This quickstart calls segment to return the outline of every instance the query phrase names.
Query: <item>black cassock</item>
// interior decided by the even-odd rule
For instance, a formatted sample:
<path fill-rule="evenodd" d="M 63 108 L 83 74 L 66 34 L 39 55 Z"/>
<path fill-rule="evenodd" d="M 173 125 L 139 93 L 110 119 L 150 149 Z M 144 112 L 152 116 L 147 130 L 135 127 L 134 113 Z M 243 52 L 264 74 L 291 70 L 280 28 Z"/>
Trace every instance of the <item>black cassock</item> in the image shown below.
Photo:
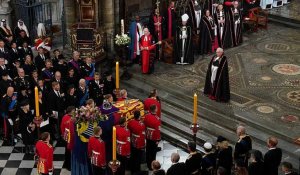
<path fill-rule="evenodd" d="M 229 18 L 228 18 L 230 22 L 231 30 L 232 34 L 233 46 L 236 46 L 242 43 L 242 14 L 240 10 L 238 9 L 230 8 L 228 12 L 229 16 Z"/>
<path fill-rule="evenodd" d="M 192 31 L 191 27 L 187 26 L 182 26 L 184 27 L 177 27 L 175 39 L 174 48 L 175 63 L 181 63 L 182 61 L 182 56 L 183 58 L 183 63 L 193 64 L 194 62 L 193 44 L 192 39 Z M 186 31 L 187 38 L 185 39 L 184 44 L 184 48 L 183 45 L 183 40 L 181 39 L 182 35 L 182 31 L 183 32 Z"/>
<path fill-rule="evenodd" d="M 214 15 L 214 19 L 216 23 L 217 29 L 218 44 L 219 46 L 220 47 L 224 49 L 224 48 L 228 48 L 233 46 L 232 35 L 232 33 L 230 25 L 230 21 L 228 17 L 228 13 L 226 13 L 224 9 L 222 12 L 223 16 L 221 14 L 220 11 L 217 10 L 215 14 Z M 222 16 L 223 19 L 225 19 L 225 23 L 222 24 L 217 21 L 221 19 L 221 16 Z"/>
<path fill-rule="evenodd" d="M 213 51 L 213 46 L 215 39 L 215 23 L 213 18 L 208 18 L 207 16 L 203 16 L 200 25 L 200 34 L 199 53 L 201 54 L 205 54 L 212 53 Z"/>
<path fill-rule="evenodd" d="M 209 96 L 212 99 L 217 101 L 228 102 L 230 99 L 230 92 L 229 81 L 228 62 L 226 56 L 222 55 L 219 59 L 215 61 L 216 56 L 213 57 L 210 62 L 208 68 L 206 76 L 206 78 L 204 90 L 204 94 Z M 213 75 L 212 68 L 212 66 L 217 67 L 215 79 L 213 83 L 211 83 L 211 79 Z"/>

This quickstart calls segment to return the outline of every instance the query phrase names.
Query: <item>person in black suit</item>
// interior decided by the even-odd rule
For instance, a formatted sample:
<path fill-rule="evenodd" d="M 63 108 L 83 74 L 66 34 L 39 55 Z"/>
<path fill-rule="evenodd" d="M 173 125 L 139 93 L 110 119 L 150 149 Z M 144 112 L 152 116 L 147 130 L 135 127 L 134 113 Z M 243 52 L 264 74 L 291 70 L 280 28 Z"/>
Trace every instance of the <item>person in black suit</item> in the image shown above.
<path fill-rule="evenodd" d="M 270 175 L 278 175 L 278 169 L 281 162 L 282 156 L 282 150 L 279 148 L 277 148 L 278 141 L 276 137 L 270 136 L 267 141 L 267 145 L 269 149 L 266 153 L 264 157 L 264 168 L 265 174 Z"/>
<path fill-rule="evenodd" d="M 249 163 L 248 170 L 249 175 L 264 175 L 264 170 L 263 157 L 262 153 L 258 150 L 251 150 L 250 153 Z"/>
<path fill-rule="evenodd" d="M 293 171 L 293 167 L 291 163 L 289 162 L 282 162 L 281 167 L 282 172 L 286 175 L 297 175 L 299 174 Z"/>
<path fill-rule="evenodd" d="M 38 49 L 38 54 L 35 58 L 34 60 L 37 68 L 40 73 L 45 66 L 45 61 L 48 59 L 50 59 L 45 55 L 44 48 L 40 47 Z"/>
<path fill-rule="evenodd" d="M 29 47 L 27 42 L 25 42 L 23 43 L 21 48 L 19 48 L 19 57 L 20 55 L 21 64 L 23 64 L 25 59 L 26 54 L 27 55 L 30 55 L 32 59 L 33 57 L 33 53 L 31 47 Z"/>
<path fill-rule="evenodd" d="M 5 60 L 3 57 L 2 58 L 0 54 L 0 76 L 2 76 L 3 72 L 11 73 L 9 72 L 11 72 L 10 67 L 8 64 L 5 64 Z"/>
<path fill-rule="evenodd" d="M 152 175 L 165 175 L 165 172 L 162 168 L 161 170 L 161 165 L 157 160 L 153 160 L 155 161 L 152 161 L 151 166 L 153 170 L 153 171 Z"/>
<path fill-rule="evenodd" d="M 5 45 L 4 41 L 0 40 L 0 56 L 6 60 L 6 64 L 9 64 L 11 59 L 10 58 L 9 50 L 5 47 Z"/>
<path fill-rule="evenodd" d="M 104 88 L 104 84 L 102 79 L 101 78 L 99 73 L 97 71 L 94 75 L 94 80 L 90 81 L 89 84 L 89 88 L 90 96 L 95 102 L 97 106 L 101 106 L 103 102 L 104 96 L 103 97 Z"/>
<path fill-rule="evenodd" d="M 23 30 L 22 29 L 19 33 L 19 37 L 17 39 L 16 37 L 16 42 L 18 47 L 22 46 L 23 43 L 26 42 L 30 45 L 31 45 L 31 42 L 29 37 L 27 37 L 26 32 Z"/>
<path fill-rule="evenodd" d="M 45 83 L 45 86 L 49 89 L 51 89 L 51 80 L 53 79 L 54 75 L 54 70 L 52 65 L 52 61 L 49 59 L 48 58 L 45 62 L 45 67 L 42 69 L 41 76 Z"/>
<path fill-rule="evenodd" d="M 65 101 L 64 95 L 60 90 L 60 86 L 58 82 L 52 82 L 52 91 L 51 89 L 48 95 L 47 100 L 46 102 L 48 107 L 49 115 L 51 115 L 50 122 L 52 126 L 52 128 L 55 128 L 55 138 L 58 139 L 61 134 L 60 133 L 59 128 L 62 117 L 64 115 L 65 105 L 64 107 Z"/>
<path fill-rule="evenodd" d="M 63 78 L 62 80 L 62 76 L 61 72 L 57 71 L 56 71 L 53 78 L 52 77 L 52 82 L 58 82 L 60 84 L 61 90 L 61 91 L 65 93 L 67 90 L 67 85 L 65 81 L 64 80 Z"/>
<path fill-rule="evenodd" d="M 13 86 L 13 81 L 8 79 L 8 72 L 6 71 L 4 72 L 2 72 L 2 77 L 1 77 L 2 79 L 0 81 L 0 101 L 2 97 L 7 91 L 8 87 Z"/>
<path fill-rule="evenodd" d="M 88 100 L 90 96 L 89 94 L 89 90 L 84 79 L 80 79 L 79 82 L 79 86 L 77 90 L 77 95 L 79 102 L 79 106 L 81 106 L 85 105 L 87 100 Z"/>
<path fill-rule="evenodd" d="M 201 175 L 213 175 L 215 171 L 216 167 L 216 155 L 213 151 L 212 144 L 208 142 L 206 142 L 203 147 L 205 152 L 205 154 L 203 156 L 201 164 Z"/>
<path fill-rule="evenodd" d="M 52 59 L 53 61 L 53 66 L 55 70 L 55 71 L 59 71 L 61 73 L 62 77 L 62 79 L 66 79 L 66 78 L 68 75 L 68 66 L 66 62 L 65 61 L 65 57 L 64 59 L 63 55 L 59 55 L 58 58 L 58 63 L 57 61 L 54 65 L 54 61 L 56 60 Z"/>
<path fill-rule="evenodd" d="M 68 85 L 72 85 L 77 86 L 79 79 L 76 75 L 75 77 L 75 72 L 73 68 L 69 68 L 68 70 L 68 74 L 66 78 L 65 77 L 66 82 Z"/>
<path fill-rule="evenodd" d="M 188 143 L 188 149 L 190 154 L 189 155 L 185 162 L 187 175 L 199 175 L 200 173 L 201 163 L 202 159 L 202 155 L 198 152 L 197 153 L 196 147 L 196 143 L 192 141 L 191 141 L 189 142 Z"/>
<path fill-rule="evenodd" d="M 168 169 L 166 174 L 169 175 L 186 175 L 186 168 L 184 163 L 183 162 L 179 162 L 180 158 L 179 154 L 177 153 L 172 153 L 171 158 L 172 166 Z"/>
<path fill-rule="evenodd" d="M 249 152 L 252 148 L 252 140 L 250 136 L 246 134 L 246 130 L 245 127 L 240 125 L 241 126 L 238 126 L 236 131 L 237 135 L 239 138 L 238 142 L 235 145 L 234 155 L 234 159 L 235 161 L 240 160 L 242 160 L 247 167 L 248 164 Z"/>
<path fill-rule="evenodd" d="M 9 51 L 11 62 L 11 67 L 12 65 L 15 61 L 16 60 L 17 60 L 21 61 L 18 48 L 17 49 L 17 45 L 16 42 L 12 42 L 11 45 L 11 49 Z"/>

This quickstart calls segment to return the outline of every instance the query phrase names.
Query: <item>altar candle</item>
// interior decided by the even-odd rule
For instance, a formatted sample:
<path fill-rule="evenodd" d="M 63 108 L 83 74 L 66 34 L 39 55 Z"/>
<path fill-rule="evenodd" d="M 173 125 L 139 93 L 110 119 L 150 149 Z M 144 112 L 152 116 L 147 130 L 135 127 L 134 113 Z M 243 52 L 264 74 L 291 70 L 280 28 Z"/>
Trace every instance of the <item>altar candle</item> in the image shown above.
<path fill-rule="evenodd" d="M 34 88 L 35 92 L 35 105 L 36 117 L 38 118 L 40 116 L 39 111 L 39 101 L 38 92 L 38 88 L 36 87 Z"/>
<path fill-rule="evenodd" d="M 195 92 L 194 97 L 194 111 L 193 120 L 193 124 L 197 124 L 197 95 Z"/>
<path fill-rule="evenodd" d="M 116 89 L 119 89 L 119 63 L 117 60 L 116 65 Z"/>
<path fill-rule="evenodd" d="M 121 34 L 124 35 L 124 21 L 125 20 L 121 19 Z"/>
<path fill-rule="evenodd" d="M 113 156 L 112 154 L 113 160 L 116 160 L 116 128 L 114 125 L 113 130 L 113 138 L 112 142 L 113 148 Z"/>

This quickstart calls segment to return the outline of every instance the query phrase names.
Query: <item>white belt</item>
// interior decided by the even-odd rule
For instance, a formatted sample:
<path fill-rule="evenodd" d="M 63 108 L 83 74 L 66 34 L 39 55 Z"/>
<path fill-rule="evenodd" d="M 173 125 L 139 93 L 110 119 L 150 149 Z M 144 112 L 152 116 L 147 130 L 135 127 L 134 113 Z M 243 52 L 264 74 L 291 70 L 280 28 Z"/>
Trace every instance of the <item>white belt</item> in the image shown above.
<path fill-rule="evenodd" d="M 154 131 L 156 129 L 148 127 L 147 126 L 147 130 Z"/>
<path fill-rule="evenodd" d="M 141 135 L 133 134 L 131 135 L 134 137 L 135 137 L 139 138 L 140 136 Z"/>
<path fill-rule="evenodd" d="M 96 155 L 100 155 L 100 153 L 93 150 L 92 153 Z"/>
<path fill-rule="evenodd" d="M 120 141 L 117 140 L 117 143 L 122 144 L 126 144 L 126 142 Z"/>

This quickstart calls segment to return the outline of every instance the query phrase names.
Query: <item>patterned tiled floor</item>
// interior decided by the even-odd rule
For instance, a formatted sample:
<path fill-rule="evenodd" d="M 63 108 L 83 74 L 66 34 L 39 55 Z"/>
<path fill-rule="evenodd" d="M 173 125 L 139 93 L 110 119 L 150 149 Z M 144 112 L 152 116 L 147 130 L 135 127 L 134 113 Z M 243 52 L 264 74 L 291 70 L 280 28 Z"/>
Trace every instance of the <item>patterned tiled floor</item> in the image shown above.
<path fill-rule="evenodd" d="M 34 160 L 34 155 L 30 154 L 25 154 L 24 151 L 24 146 L 23 144 L 19 142 L 14 146 L 9 146 L 3 145 L 3 141 L 1 139 L 0 144 L 0 174 L 3 175 L 36 175 L 37 173 L 36 166 Z M 67 171 L 62 169 L 64 161 L 64 147 L 61 147 L 61 145 L 54 143 L 55 147 L 54 154 L 54 174 L 56 175 L 63 174 L 67 174 L 63 172 Z"/>
<path fill-rule="evenodd" d="M 0 175 L 36 175 L 37 171 L 35 163 L 32 155 L 23 153 L 23 149 L 24 145 L 18 142 L 15 146 L 5 146 L 1 140 L 0 143 Z M 187 158 L 188 154 L 182 150 L 173 146 L 166 141 L 160 141 L 159 146 L 163 149 L 157 153 L 157 159 L 162 165 L 162 169 L 167 170 L 171 165 L 171 157 L 170 159 L 171 154 L 175 152 L 179 153 L 180 157 L 180 162 L 185 162 L 186 158 Z M 70 172 L 63 168 L 64 160 L 64 154 L 65 148 L 57 144 L 53 144 L 55 145 L 54 156 L 54 175 L 70 175 Z M 144 163 L 141 167 L 147 167 Z"/>
<path fill-rule="evenodd" d="M 274 8 L 270 10 L 269 11 L 270 14 L 275 15 L 281 16 L 287 18 L 289 18 L 300 21 L 300 1 L 298 0 L 291 0 L 293 1 L 289 4 L 282 6 L 283 7 Z"/>

